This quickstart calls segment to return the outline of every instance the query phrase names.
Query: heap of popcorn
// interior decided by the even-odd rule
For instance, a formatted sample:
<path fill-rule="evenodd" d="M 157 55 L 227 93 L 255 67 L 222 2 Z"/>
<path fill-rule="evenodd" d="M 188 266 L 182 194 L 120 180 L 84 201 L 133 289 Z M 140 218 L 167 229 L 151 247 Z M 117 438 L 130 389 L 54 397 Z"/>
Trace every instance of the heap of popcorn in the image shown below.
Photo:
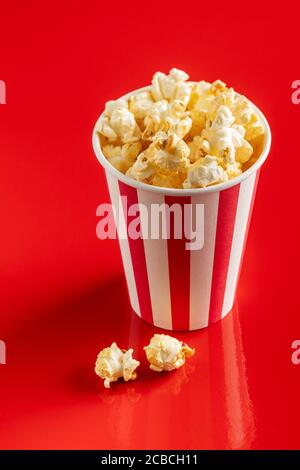
<path fill-rule="evenodd" d="M 106 102 L 105 111 L 100 120 L 97 127 L 104 156 L 119 171 L 138 181 L 156 186 L 174 188 L 198 188 L 225 182 L 237 176 L 250 167 L 257 159 L 262 151 L 264 140 L 264 129 L 253 107 L 246 97 L 238 94 L 219 80 L 209 83 L 205 81 L 195 82 L 188 81 L 189 77 L 184 71 L 173 68 L 168 75 L 158 72 L 154 74 L 151 85 L 147 91 L 137 92 L 127 99 Z"/>

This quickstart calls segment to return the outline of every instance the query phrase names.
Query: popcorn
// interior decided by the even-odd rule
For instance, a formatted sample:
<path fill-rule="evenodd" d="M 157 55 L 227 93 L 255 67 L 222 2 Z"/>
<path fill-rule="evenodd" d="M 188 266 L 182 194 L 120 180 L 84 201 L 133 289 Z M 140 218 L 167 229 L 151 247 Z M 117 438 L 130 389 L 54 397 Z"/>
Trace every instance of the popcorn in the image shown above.
<path fill-rule="evenodd" d="M 109 102 L 106 107 L 109 110 L 106 116 L 101 119 L 97 131 L 106 137 L 110 143 L 119 140 L 123 143 L 128 143 L 138 141 L 140 136 L 141 132 L 135 120 L 134 116 L 127 108 L 121 107 L 112 102 Z"/>
<path fill-rule="evenodd" d="M 130 167 L 126 173 L 126 175 L 138 181 L 144 182 L 148 182 L 147 180 L 153 175 L 155 174 L 155 169 L 152 165 L 150 161 L 147 157 L 147 151 L 141 153 L 138 157 L 134 164 Z"/>
<path fill-rule="evenodd" d="M 173 68 L 169 73 L 169 75 L 159 72 L 155 73 L 152 80 L 151 93 L 155 101 L 164 100 L 172 101 L 173 100 L 179 100 L 183 102 L 186 107 L 188 103 L 191 95 L 191 91 L 192 85 L 187 83 L 189 76 L 184 72 L 175 68 Z"/>
<path fill-rule="evenodd" d="M 137 92 L 128 99 L 123 98 L 108 102 L 105 107 L 105 111 L 99 122 L 97 130 L 99 134 L 104 155 L 117 170 L 138 181 L 156 186 L 178 188 L 198 188 L 221 183 L 238 176 L 255 162 L 263 149 L 264 137 L 264 129 L 254 108 L 247 98 L 238 94 L 219 79 L 212 83 L 201 81 L 197 83 L 189 82 L 189 76 L 183 71 L 173 68 L 168 75 L 160 72 L 154 74 L 151 85 L 148 90 Z"/>
<path fill-rule="evenodd" d="M 192 120 L 189 116 L 189 112 L 185 112 L 185 108 L 182 102 L 178 100 L 174 100 L 172 103 L 168 103 L 166 100 L 162 100 L 155 103 L 149 111 L 144 120 L 145 129 L 143 135 L 145 139 L 153 137 L 159 132 L 171 130 L 180 138 L 184 138 L 185 136 L 190 130 L 192 126 Z"/>
<path fill-rule="evenodd" d="M 193 356 L 196 350 L 190 348 L 188 345 L 168 335 L 160 334 L 155 334 L 151 339 L 149 345 L 144 348 L 148 360 L 150 364 L 150 369 L 158 372 L 165 371 L 169 371 L 180 368 L 185 362 L 185 358 Z"/>
<path fill-rule="evenodd" d="M 128 104 L 126 100 L 122 98 L 119 99 L 114 101 L 115 100 L 111 100 L 106 103 L 105 108 L 105 114 L 110 117 L 112 115 L 114 111 L 124 109 L 128 109 Z"/>
<path fill-rule="evenodd" d="M 129 109 L 134 115 L 137 120 L 141 120 L 145 118 L 151 111 L 154 105 L 154 102 L 151 96 L 150 92 L 146 91 L 145 92 L 141 92 L 133 96 L 129 99 L 129 106 L 128 104 Z"/>
<path fill-rule="evenodd" d="M 147 150 L 140 154 L 136 161 L 126 174 L 139 181 L 149 180 L 150 177 L 156 174 L 164 174 L 165 176 L 169 176 L 173 173 L 186 170 L 189 163 L 188 158 L 190 151 L 188 145 L 183 140 L 178 138 L 175 134 L 168 134 L 160 132 L 156 136 L 155 141 L 151 143 Z M 155 178 L 156 183 L 159 181 Z"/>
<path fill-rule="evenodd" d="M 182 184 L 184 179 L 185 179 L 184 175 L 178 172 L 176 173 L 171 173 L 167 175 L 165 174 L 159 173 L 155 173 L 151 180 L 151 184 L 154 186 L 170 188 L 178 188 L 178 189 L 182 188 Z"/>
<path fill-rule="evenodd" d="M 126 351 L 118 348 L 117 344 L 113 342 L 110 347 L 103 349 L 98 355 L 95 367 L 96 374 L 104 380 L 104 385 L 106 388 L 110 388 L 110 383 L 115 382 L 122 377 L 125 381 L 134 380 L 137 376 L 135 370 L 140 364 L 140 362 L 132 358 L 133 349 L 130 349 Z"/>
<path fill-rule="evenodd" d="M 121 146 L 114 146 L 110 144 L 103 146 L 102 150 L 105 156 L 115 168 L 124 173 L 133 165 L 137 157 L 141 151 L 142 147 L 141 143 L 136 142 L 131 144 L 125 144 Z"/>
<path fill-rule="evenodd" d="M 217 157 L 209 155 L 207 155 L 203 158 L 200 158 L 188 168 L 187 177 L 183 184 L 183 188 L 188 189 L 198 187 L 205 187 L 210 185 L 224 182 L 228 180 L 228 176 L 225 170 L 218 163 Z"/>
<path fill-rule="evenodd" d="M 231 127 L 235 120 L 235 119 L 230 110 L 226 106 L 222 105 L 219 109 L 215 118 L 210 127 L 202 131 L 201 136 L 205 139 L 208 144 L 208 151 L 213 155 L 220 157 L 224 156 L 225 152 L 228 162 L 232 164 L 236 161 L 240 163 L 245 163 L 251 157 L 253 150 L 252 146 L 244 138 L 241 134 L 244 130 L 241 131 L 241 127 Z"/>
<path fill-rule="evenodd" d="M 195 136 L 192 141 L 188 144 L 190 150 L 190 154 L 189 158 L 191 163 L 193 163 L 202 157 L 203 159 L 208 152 L 210 148 L 209 142 L 201 137 L 199 136 Z"/>
<path fill-rule="evenodd" d="M 240 175 L 242 172 L 241 165 L 237 162 L 230 164 L 229 162 L 226 166 L 226 173 L 228 177 L 228 179 L 231 179 L 235 177 Z"/>

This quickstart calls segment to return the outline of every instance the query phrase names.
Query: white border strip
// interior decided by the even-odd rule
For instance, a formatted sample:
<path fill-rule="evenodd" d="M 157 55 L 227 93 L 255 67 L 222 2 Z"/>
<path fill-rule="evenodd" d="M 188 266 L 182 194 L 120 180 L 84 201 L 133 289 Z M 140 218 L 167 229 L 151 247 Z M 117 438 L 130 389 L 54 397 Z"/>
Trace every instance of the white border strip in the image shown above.
<path fill-rule="evenodd" d="M 123 263 L 129 294 L 130 300 L 132 307 L 137 314 L 141 316 L 139 303 L 135 280 L 130 251 L 128 239 L 121 239 L 118 236 Z M 118 183 L 118 180 L 107 171 L 106 170 L 106 175 L 111 201 L 117 215 L 120 211 L 120 226 L 118 226 L 118 217 L 115 217 L 115 222 L 117 227 L 118 233 L 121 232 L 126 233 L 126 228 L 123 207 L 119 208 L 120 199 L 120 195 Z"/>
<path fill-rule="evenodd" d="M 190 330 L 197 329 L 208 326 L 209 319 L 210 299 L 212 282 L 214 259 L 215 242 L 218 213 L 219 198 L 220 192 L 196 195 L 191 198 L 191 204 L 204 204 L 204 247 L 200 250 L 190 251 Z"/>
<path fill-rule="evenodd" d="M 222 318 L 230 311 L 233 305 L 239 268 L 245 239 L 246 231 L 249 215 L 256 176 L 256 171 L 240 184 L 239 196 L 234 229 L 227 277 L 222 312 Z"/>
<path fill-rule="evenodd" d="M 151 301 L 152 306 L 153 320 L 154 325 L 166 329 L 172 329 L 172 320 L 169 275 L 168 254 L 168 247 L 166 239 L 150 239 L 150 237 L 143 237 L 146 263 Z M 164 195 L 142 190 L 138 190 L 138 198 L 139 204 L 144 204 L 147 208 L 147 213 L 151 214 L 151 204 L 164 204 L 165 200 Z M 144 219 L 144 215 L 141 211 L 140 216 L 142 232 L 145 234 L 145 228 L 148 223 Z"/>

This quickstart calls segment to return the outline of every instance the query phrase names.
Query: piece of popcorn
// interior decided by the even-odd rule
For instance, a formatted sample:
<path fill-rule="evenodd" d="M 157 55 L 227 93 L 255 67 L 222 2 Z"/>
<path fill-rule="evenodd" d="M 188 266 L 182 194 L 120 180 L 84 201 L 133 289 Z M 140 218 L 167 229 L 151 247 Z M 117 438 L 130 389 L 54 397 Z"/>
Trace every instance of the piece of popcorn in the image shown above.
<path fill-rule="evenodd" d="M 168 174 L 156 173 L 155 173 L 151 179 L 151 184 L 154 186 L 169 188 L 182 188 L 182 184 L 184 180 L 186 177 L 186 171 L 182 170 L 184 171 L 176 172 L 169 172 Z"/>
<path fill-rule="evenodd" d="M 182 168 L 186 168 L 188 165 L 188 159 L 190 151 L 188 146 L 183 140 L 178 138 L 177 134 L 170 134 L 160 133 L 155 140 L 149 147 L 145 153 L 147 157 L 157 168 L 161 170 L 165 170 L 176 171 Z"/>
<path fill-rule="evenodd" d="M 137 120 L 141 120 L 145 118 L 147 114 L 151 111 L 155 103 L 152 98 L 150 92 L 146 91 L 145 91 L 132 96 L 129 100 L 129 106 L 128 104 L 129 109 L 134 115 Z"/>
<path fill-rule="evenodd" d="M 237 162 L 233 163 L 228 163 L 226 166 L 225 170 L 229 180 L 235 177 L 240 175 L 242 173 L 241 164 Z"/>
<path fill-rule="evenodd" d="M 201 137 L 207 141 L 209 145 L 209 153 L 218 157 L 223 157 L 226 151 L 226 157 L 229 163 L 233 163 L 236 161 L 240 163 L 245 163 L 251 156 L 253 152 L 253 148 L 249 143 L 240 133 L 240 128 L 231 127 L 234 122 L 234 118 L 228 107 L 222 105 L 219 109 L 215 118 L 210 127 L 202 131 Z"/>
<path fill-rule="evenodd" d="M 144 119 L 144 123 L 145 129 L 143 133 L 143 138 L 151 140 L 157 133 L 161 132 L 172 131 L 181 139 L 187 135 L 192 126 L 192 120 L 181 101 L 175 99 L 171 104 L 164 100 L 155 103 Z"/>
<path fill-rule="evenodd" d="M 125 109 L 116 109 L 111 115 L 110 120 L 110 124 L 113 129 L 116 133 L 121 139 L 123 143 L 128 143 L 136 141 L 140 136 L 140 132 L 136 122 L 133 114 L 129 110 Z"/>
<path fill-rule="evenodd" d="M 102 150 L 105 156 L 114 167 L 121 172 L 124 173 L 132 166 L 142 149 L 142 146 L 140 142 L 135 142 L 131 144 L 125 144 L 121 146 L 116 146 L 109 144 L 102 147 Z"/>
<path fill-rule="evenodd" d="M 139 181 L 144 181 L 149 182 L 149 179 L 156 174 L 164 174 L 169 177 L 170 172 L 182 172 L 188 167 L 189 161 L 188 159 L 190 150 L 187 144 L 183 140 L 178 138 L 175 134 L 169 134 L 161 132 L 156 135 L 155 139 L 145 151 L 140 154 L 131 168 L 127 171 L 127 175 Z M 158 181 L 156 178 L 154 181 Z"/>
<path fill-rule="evenodd" d="M 184 72 L 175 68 L 173 68 L 169 73 L 169 75 L 159 72 L 155 73 L 152 80 L 151 93 L 155 101 L 165 100 L 170 101 L 175 100 L 179 100 L 183 102 L 186 107 L 190 99 L 192 86 L 191 84 L 187 83 L 189 76 Z"/>
<path fill-rule="evenodd" d="M 223 168 L 218 163 L 217 157 L 209 155 L 207 155 L 203 158 L 200 158 L 188 168 L 187 173 L 187 177 L 182 186 L 186 189 L 201 187 L 206 187 L 213 184 L 222 183 L 228 180 L 227 174 Z"/>
<path fill-rule="evenodd" d="M 222 93 L 227 90 L 227 88 L 226 84 L 222 81 L 218 79 L 219 80 L 214 81 L 211 86 L 210 91 L 210 92 L 216 96 L 221 93 Z"/>
<path fill-rule="evenodd" d="M 115 143 L 118 139 L 123 143 L 130 143 L 138 141 L 140 137 L 141 132 L 136 122 L 133 114 L 127 108 L 121 107 L 114 107 L 116 102 L 112 102 L 108 107 L 109 113 L 108 115 L 104 115 L 100 121 L 97 130 L 98 132 L 103 135 L 107 138 L 109 143 Z"/>
<path fill-rule="evenodd" d="M 189 149 L 190 149 L 190 153 L 189 158 L 191 163 L 193 163 L 199 159 L 200 158 L 204 158 L 205 156 L 208 152 L 210 148 L 208 141 L 199 136 L 195 136 L 192 141 L 188 143 Z"/>
<path fill-rule="evenodd" d="M 192 86 L 190 100 L 188 104 L 188 108 L 189 110 L 194 109 L 194 108 L 196 104 L 202 96 L 207 95 L 208 95 L 211 85 L 209 82 L 203 81 L 199 81 L 201 82 L 194 83 Z"/>
<path fill-rule="evenodd" d="M 143 134 L 144 139 L 150 138 L 158 132 L 167 130 L 168 126 L 166 121 L 166 117 L 168 113 L 168 102 L 165 100 L 160 100 L 155 103 L 148 112 L 144 119 L 144 126 L 145 128 Z"/>
<path fill-rule="evenodd" d="M 109 117 L 110 117 L 115 110 L 126 109 L 128 109 L 128 103 L 126 99 L 122 98 L 115 100 L 111 100 L 106 103 L 105 108 L 105 115 Z"/>
<path fill-rule="evenodd" d="M 228 89 L 224 83 L 218 80 L 212 83 L 213 84 L 203 81 L 201 81 L 193 85 L 191 96 L 188 106 L 188 110 L 196 109 L 207 114 L 211 113 L 212 108 L 216 108 L 216 104 L 219 100 L 220 104 L 218 105 L 224 104 L 219 96 L 224 94 L 228 92 Z"/>
<path fill-rule="evenodd" d="M 151 162 L 147 157 L 147 150 L 141 153 L 140 154 L 137 158 L 133 165 L 130 167 L 126 173 L 126 175 L 138 181 L 143 182 L 148 182 L 149 178 L 154 175 L 156 171 L 154 166 Z"/>
<path fill-rule="evenodd" d="M 190 115 L 192 122 L 192 124 L 190 132 L 190 136 L 192 137 L 199 136 L 204 128 L 206 127 L 207 115 L 205 112 L 197 110 L 198 109 L 193 109 L 190 111 Z"/>
<path fill-rule="evenodd" d="M 140 364 L 140 362 L 132 358 L 133 349 L 125 350 L 121 350 L 114 341 L 110 347 L 103 349 L 99 354 L 96 361 L 95 370 L 96 374 L 104 380 L 104 385 L 106 388 L 110 388 L 110 383 L 115 382 L 121 377 L 125 381 L 133 380 L 137 378 L 136 369 Z"/>
<path fill-rule="evenodd" d="M 264 134 L 264 129 L 262 125 L 259 121 L 254 111 L 253 107 L 247 98 L 241 95 L 240 96 L 236 94 L 236 98 L 234 102 L 230 108 L 235 117 L 235 122 L 240 125 L 244 128 L 245 132 L 244 136 L 246 140 L 250 142 L 254 141 L 259 138 Z"/>
<path fill-rule="evenodd" d="M 245 127 L 245 138 L 252 146 L 258 139 L 262 139 L 264 135 L 264 129 L 260 122 L 257 119 L 255 115 L 253 115 L 254 120 L 253 118 Z"/>
<path fill-rule="evenodd" d="M 162 334 L 155 334 L 151 339 L 149 345 L 144 348 L 148 360 L 150 364 L 150 369 L 158 372 L 165 371 L 169 371 L 180 368 L 185 362 L 185 358 L 193 356 L 196 350 L 190 348 L 188 345 L 171 336 Z"/>
<path fill-rule="evenodd" d="M 117 134 L 112 128 L 110 124 L 110 118 L 106 116 L 103 116 L 100 120 L 97 127 L 97 132 L 104 136 L 108 141 L 109 142 L 114 142 L 118 139 L 118 135 Z"/>

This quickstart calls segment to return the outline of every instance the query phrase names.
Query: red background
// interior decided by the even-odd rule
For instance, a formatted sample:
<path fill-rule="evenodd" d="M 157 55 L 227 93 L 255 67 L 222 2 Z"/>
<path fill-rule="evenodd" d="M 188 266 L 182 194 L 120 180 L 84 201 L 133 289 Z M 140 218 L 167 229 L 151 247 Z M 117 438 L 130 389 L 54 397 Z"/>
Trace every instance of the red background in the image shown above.
<path fill-rule="evenodd" d="M 255 1 L 249 3 L 179 2 L 69 2 L 6 1 L 0 0 L 0 79 L 7 83 L 7 104 L 0 107 L 1 207 L 1 286 L 0 337 L 7 344 L 7 365 L 0 365 L 0 447 L 4 449 L 21 448 L 299 448 L 299 385 L 300 367 L 291 364 L 291 342 L 300 338 L 299 303 L 299 189 L 297 168 L 300 107 L 291 103 L 291 82 L 299 78 L 299 4 L 270 5 Z M 272 154 L 262 170 L 235 310 L 224 321 L 202 331 L 176 335 L 197 348 L 197 355 L 177 372 L 161 375 L 150 372 L 144 363 L 135 382 L 114 384 L 109 392 L 93 373 L 95 357 L 100 349 L 115 339 L 122 347 L 133 346 L 138 358 L 143 360 L 142 348 L 155 330 L 130 312 L 117 241 L 98 241 L 95 233 L 97 204 L 109 201 L 104 176 L 91 148 L 92 128 L 106 101 L 149 83 L 152 74 L 158 70 L 166 72 L 174 66 L 186 70 L 194 80 L 220 78 L 246 95 L 261 108 L 269 120 L 273 135 Z"/>

